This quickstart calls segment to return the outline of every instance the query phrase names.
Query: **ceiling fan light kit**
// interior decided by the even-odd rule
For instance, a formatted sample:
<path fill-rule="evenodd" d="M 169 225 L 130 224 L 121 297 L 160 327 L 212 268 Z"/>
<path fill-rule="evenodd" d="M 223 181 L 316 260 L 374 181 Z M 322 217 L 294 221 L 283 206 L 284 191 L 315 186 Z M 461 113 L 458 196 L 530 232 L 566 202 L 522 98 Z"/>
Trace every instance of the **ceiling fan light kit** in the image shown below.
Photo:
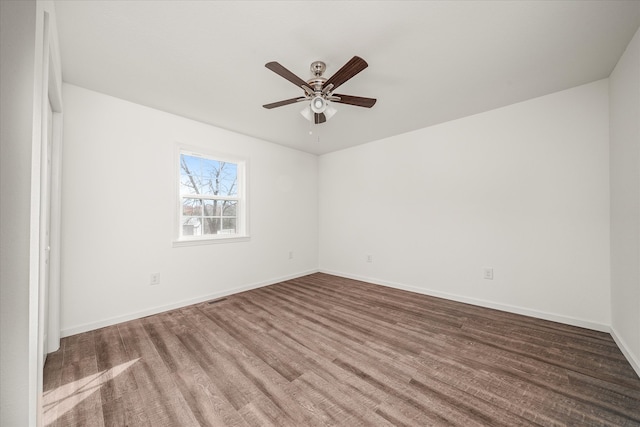
<path fill-rule="evenodd" d="M 315 113 L 310 105 L 305 107 L 301 110 L 301 114 L 307 121 L 313 121 Z M 336 114 L 338 110 L 332 106 L 327 102 L 326 107 L 323 112 L 327 121 Z"/>
<path fill-rule="evenodd" d="M 320 95 L 316 96 L 314 96 L 311 101 L 311 109 L 312 109 L 314 113 L 324 113 L 327 107 L 327 101 Z"/>
<path fill-rule="evenodd" d="M 362 107 L 370 108 L 376 103 L 376 99 L 346 95 L 334 94 L 334 90 L 366 68 L 368 64 L 361 57 L 355 56 L 327 80 L 323 76 L 327 65 L 321 61 L 315 61 L 311 65 L 312 78 L 306 82 L 275 61 L 268 63 L 264 66 L 304 90 L 303 97 L 298 97 L 263 105 L 265 109 L 270 109 L 299 102 L 308 101 L 309 105 L 300 112 L 307 120 L 312 121 L 316 124 L 324 123 L 336 113 L 337 109 L 330 105 L 331 102 L 340 103 Z"/>

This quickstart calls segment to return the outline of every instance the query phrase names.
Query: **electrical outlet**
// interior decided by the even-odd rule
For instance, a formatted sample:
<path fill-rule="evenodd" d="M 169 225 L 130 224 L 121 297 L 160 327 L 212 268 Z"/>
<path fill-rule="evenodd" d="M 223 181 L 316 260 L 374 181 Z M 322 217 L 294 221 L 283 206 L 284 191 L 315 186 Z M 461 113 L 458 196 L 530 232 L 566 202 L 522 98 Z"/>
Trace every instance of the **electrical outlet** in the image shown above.
<path fill-rule="evenodd" d="M 150 276 L 150 285 L 158 285 L 160 282 L 160 273 L 152 273 Z"/>
<path fill-rule="evenodd" d="M 366 262 L 368 263 L 372 263 L 372 255 L 368 254 L 367 256 L 366 254 Z"/>
<path fill-rule="evenodd" d="M 289 256 L 288 256 L 290 260 L 294 258 L 294 253 L 293 251 L 289 251 Z"/>
<path fill-rule="evenodd" d="M 493 268 L 484 268 L 483 271 L 483 278 L 489 280 L 493 280 Z"/>

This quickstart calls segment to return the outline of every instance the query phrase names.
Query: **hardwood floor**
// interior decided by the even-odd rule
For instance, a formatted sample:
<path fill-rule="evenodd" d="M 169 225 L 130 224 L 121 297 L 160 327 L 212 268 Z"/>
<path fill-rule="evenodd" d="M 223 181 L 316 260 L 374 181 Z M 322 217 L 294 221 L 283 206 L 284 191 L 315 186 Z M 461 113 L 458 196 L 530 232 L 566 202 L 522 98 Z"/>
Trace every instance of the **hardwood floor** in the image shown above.
<path fill-rule="evenodd" d="M 454 302 L 318 273 L 305 277 L 66 338 L 58 352 L 50 354 L 45 367 L 45 424 L 51 426 L 138 426 L 165 427 L 212 426 L 307 426 L 328 425 L 351 426 L 558 426 L 640 426 L 640 380 L 608 334 Z"/>

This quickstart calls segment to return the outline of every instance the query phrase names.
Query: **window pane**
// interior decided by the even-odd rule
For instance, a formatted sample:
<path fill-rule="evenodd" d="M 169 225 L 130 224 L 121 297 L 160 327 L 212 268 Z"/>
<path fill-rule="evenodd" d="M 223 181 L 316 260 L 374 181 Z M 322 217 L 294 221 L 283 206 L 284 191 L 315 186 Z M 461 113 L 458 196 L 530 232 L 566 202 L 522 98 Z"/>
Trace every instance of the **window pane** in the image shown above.
<path fill-rule="evenodd" d="M 181 186 L 180 190 L 181 194 L 202 194 L 203 185 L 204 185 L 202 177 L 202 166 L 203 160 L 202 158 L 181 154 L 180 159 L 180 175 L 181 173 L 180 182 Z"/>
<path fill-rule="evenodd" d="M 233 196 L 237 195 L 238 175 L 238 166 L 234 163 L 180 154 L 180 171 L 181 175 L 180 188 L 181 194 L 221 195 L 226 196 Z"/>
<path fill-rule="evenodd" d="M 220 163 L 220 168 L 219 185 L 220 195 L 233 196 L 237 195 L 237 164 L 226 162 L 228 163 Z"/>
<path fill-rule="evenodd" d="M 202 235 L 202 226 L 201 219 L 197 217 L 183 217 L 182 230 L 184 236 L 197 236 Z"/>
<path fill-rule="evenodd" d="M 203 159 L 203 166 L 202 179 L 200 185 L 201 194 L 212 195 L 217 195 L 228 196 L 237 194 L 237 164 L 210 159 Z"/>
<path fill-rule="evenodd" d="M 187 194 L 185 195 L 194 194 L 201 194 L 202 190 L 202 181 L 201 177 L 197 176 L 187 175 L 182 175 L 180 183 L 180 194 Z"/>
<path fill-rule="evenodd" d="M 188 155 L 182 153 L 180 157 L 181 165 L 181 174 L 202 175 L 202 158 Z"/>
<path fill-rule="evenodd" d="M 220 209 L 222 201 L 216 200 L 203 200 L 204 204 L 205 214 L 207 216 L 220 216 Z"/>
<path fill-rule="evenodd" d="M 219 173 L 221 162 L 217 160 L 213 159 L 204 159 L 203 168 L 203 175 L 207 176 L 212 177 L 219 175 Z"/>
<path fill-rule="evenodd" d="M 214 181 L 211 177 L 205 176 L 204 176 L 200 178 L 199 190 L 201 195 L 214 195 L 216 194 Z"/>
<path fill-rule="evenodd" d="M 223 218 L 222 221 L 222 225 L 223 225 L 221 233 L 226 234 L 235 234 L 236 232 L 236 218 Z"/>
<path fill-rule="evenodd" d="M 214 210 L 213 201 L 211 200 L 203 200 L 204 215 L 207 216 L 213 216 L 214 214 Z"/>
<path fill-rule="evenodd" d="M 218 232 L 220 228 L 220 219 L 218 218 L 209 218 L 205 217 L 204 220 L 204 234 L 218 234 Z"/>
<path fill-rule="evenodd" d="M 199 199 L 183 198 L 183 216 L 197 216 L 202 215 L 202 200 Z"/>
<path fill-rule="evenodd" d="M 236 216 L 237 208 L 237 201 L 225 201 L 223 202 L 222 211 L 222 216 L 231 216 L 235 217 Z"/>

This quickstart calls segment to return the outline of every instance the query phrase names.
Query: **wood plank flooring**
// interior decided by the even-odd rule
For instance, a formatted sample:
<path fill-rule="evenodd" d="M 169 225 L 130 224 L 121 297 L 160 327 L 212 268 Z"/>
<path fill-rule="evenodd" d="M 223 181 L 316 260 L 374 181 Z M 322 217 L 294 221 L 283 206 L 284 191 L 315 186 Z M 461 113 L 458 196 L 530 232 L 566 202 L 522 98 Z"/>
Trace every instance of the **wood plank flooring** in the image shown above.
<path fill-rule="evenodd" d="M 45 426 L 138 426 L 161 427 L 219 426 L 598 426 L 640 426 L 640 380 L 608 334 L 559 324 L 317 273 L 290 281 L 65 338 L 59 351 L 49 355 L 45 368 Z"/>

